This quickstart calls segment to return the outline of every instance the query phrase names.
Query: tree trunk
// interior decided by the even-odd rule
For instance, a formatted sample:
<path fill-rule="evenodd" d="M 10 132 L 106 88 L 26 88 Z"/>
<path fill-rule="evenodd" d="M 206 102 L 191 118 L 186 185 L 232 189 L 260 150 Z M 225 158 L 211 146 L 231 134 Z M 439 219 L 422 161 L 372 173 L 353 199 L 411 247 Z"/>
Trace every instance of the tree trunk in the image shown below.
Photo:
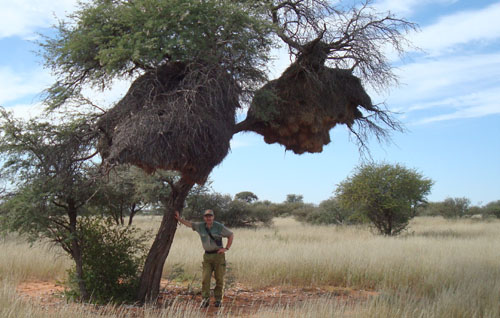
<path fill-rule="evenodd" d="M 143 271 L 141 275 L 137 298 L 140 303 L 155 301 L 158 297 L 161 277 L 165 261 L 169 253 L 177 227 L 177 221 L 174 216 L 175 211 L 181 211 L 184 205 L 185 200 L 194 183 L 186 182 L 182 177 L 178 182 L 174 184 L 167 203 L 159 230 L 146 259 Z"/>
<path fill-rule="evenodd" d="M 83 265 L 82 254 L 79 241 L 77 230 L 77 210 L 75 206 L 74 202 L 70 201 L 68 205 L 69 226 L 71 234 L 71 254 L 75 262 L 76 266 L 76 274 L 79 288 L 81 296 L 84 301 L 89 300 L 90 296 L 85 285 L 83 278 Z"/>
<path fill-rule="evenodd" d="M 131 209 L 130 207 L 130 212 L 128 224 L 130 226 L 132 225 L 133 219 L 135 215 L 139 210 L 138 208 L 136 211 L 136 205 L 137 204 L 133 203 Z"/>

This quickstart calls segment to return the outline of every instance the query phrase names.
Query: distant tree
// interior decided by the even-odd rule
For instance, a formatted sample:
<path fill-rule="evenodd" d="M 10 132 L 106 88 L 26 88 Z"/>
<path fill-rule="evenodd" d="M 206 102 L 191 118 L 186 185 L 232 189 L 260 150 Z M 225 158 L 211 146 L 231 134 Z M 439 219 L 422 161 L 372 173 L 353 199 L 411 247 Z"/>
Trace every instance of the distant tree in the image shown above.
<path fill-rule="evenodd" d="M 286 216 L 291 215 L 297 220 L 301 222 L 306 222 L 310 216 L 310 215 L 315 214 L 316 211 L 318 211 L 318 207 L 313 204 L 309 203 L 298 202 L 292 203 L 285 203 L 278 204 L 282 207 L 280 208 L 284 208 L 286 212 L 283 216 Z"/>
<path fill-rule="evenodd" d="M 292 194 L 288 194 L 286 197 L 285 203 L 303 203 L 303 195 Z"/>
<path fill-rule="evenodd" d="M 366 218 L 361 215 L 358 211 L 347 209 L 341 206 L 336 198 L 331 198 L 321 202 L 318 208 L 318 212 L 314 215 L 314 214 L 309 217 L 310 223 L 323 224 L 333 224 L 344 225 L 357 224 L 367 222 Z"/>
<path fill-rule="evenodd" d="M 348 225 L 369 222 L 359 212 L 347 209 L 341 206 L 336 198 L 331 198 L 321 202 L 318 207 L 310 204 L 305 204 L 300 208 L 293 210 L 293 215 L 298 221 L 315 225 Z"/>
<path fill-rule="evenodd" d="M 225 210 L 232 200 L 231 195 L 224 195 L 207 189 L 206 191 L 202 191 L 197 193 L 192 193 L 187 197 L 186 202 L 186 206 L 183 213 L 184 217 L 189 220 L 194 221 L 202 221 L 203 212 L 207 209 L 211 209 L 214 211 L 215 217 L 217 221 L 221 221 L 220 217 L 221 211 Z"/>
<path fill-rule="evenodd" d="M 498 218 L 500 218 L 500 200 L 496 201 L 494 201 L 490 202 L 484 206 L 482 210 L 483 210 L 484 215 L 489 216 L 494 216 Z"/>
<path fill-rule="evenodd" d="M 447 198 L 442 202 L 438 202 L 435 208 L 438 215 L 440 215 L 446 218 L 461 218 L 469 215 L 470 201 L 468 198 L 463 197 L 461 198 Z"/>
<path fill-rule="evenodd" d="M 114 220 L 116 224 L 125 225 L 124 218 L 128 216 L 128 225 L 132 224 L 134 216 L 145 208 L 149 203 L 139 189 L 141 180 L 153 178 L 150 176 L 141 176 L 146 174 L 137 168 L 124 165 L 114 169 L 107 178 L 100 178 L 98 184 L 99 190 L 90 202 L 90 206 L 94 208 L 99 213 L 111 216 Z"/>
<path fill-rule="evenodd" d="M 295 194 L 288 194 L 285 201 L 281 203 L 274 203 L 268 206 L 274 217 L 286 217 L 293 216 L 299 220 L 303 220 L 307 214 L 314 210 L 315 206 L 311 204 L 303 202 L 303 196 Z"/>
<path fill-rule="evenodd" d="M 235 199 L 244 201 L 248 203 L 252 203 L 258 200 L 258 196 L 253 193 L 249 191 L 242 191 L 244 192 L 240 192 L 235 195 Z"/>
<path fill-rule="evenodd" d="M 424 178 L 421 174 L 414 170 L 406 168 L 398 164 L 394 165 L 386 164 L 369 164 L 358 167 L 355 173 L 344 181 L 340 183 L 336 191 L 339 202 L 344 208 L 358 210 L 366 216 L 380 233 L 386 235 L 397 235 L 407 227 L 410 219 L 414 216 L 414 212 L 417 206 L 425 200 L 425 196 L 429 193 L 433 182 L 429 179 Z"/>
<path fill-rule="evenodd" d="M 468 215 L 471 217 L 478 218 L 482 218 L 488 216 L 484 213 L 484 209 L 482 207 L 475 205 L 474 206 L 470 206 L 468 210 Z"/>
<path fill-rule="evenodd" d="M 204 210 L 211 209 L 215 212 L 216 221 L 220 222 L 230 227 L 251 227 L 259 225 L 269 225 L 273 216 L 266 204 L 250 203 L 239 199 L 232 200 L 230 196 L 214 192 L 209 192 L 201 191 L 201 193 L 191 193 L 186 200 L 187 205 L 184 211 L 185 218 L 194 221 L 201 221 Z"/>
<path fill-rule="evenodd" d="M 273 216 L 270 212 L 265 206 L 258 204 L 252 204 L 239 200 L 232 200 L 226 207 L 219 212 L 218 219 L 222 220 L 227 226 L 236 227 L 254 227 L 258 225 L 268 226 L 271 222 Z"/>

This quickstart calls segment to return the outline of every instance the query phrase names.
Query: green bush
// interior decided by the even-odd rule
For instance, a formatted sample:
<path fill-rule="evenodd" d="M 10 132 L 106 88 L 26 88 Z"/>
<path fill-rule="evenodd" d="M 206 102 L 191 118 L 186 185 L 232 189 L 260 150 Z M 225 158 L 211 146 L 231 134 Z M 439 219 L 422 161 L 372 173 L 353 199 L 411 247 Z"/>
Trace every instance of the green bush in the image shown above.
<path fill-rule="evenodd" d="M 494 201 L 489 203 L 482 208 L 483 214 L 486 217 L 495 217 L 500 218 L 500 200 L 496 201 Z"/>
<path fill-rule="evenodd" d="M 419 210 L 419 215 L 432 216 L 441 216 L 445 218 L 459 218 L 469 216 L 475 213 L 470 211 L 470 200 L 466 198 L 447 198 L 443 201 L 439 202 L 430 202 L 424 205 L 420 211 Z"/>
<path fill-rule="evenodd" d="M 272 204 L 269 206 L 269 210 L 274 217 L 287 217 L 292 216 L 296 217 L 301 214 L 305 213 L 309 210 L 313 209 L 315 206 L 301 202 L 286 202 L 286 201 L 282 203 Z"/>
<path fill-rule="evenodd" d="M 79 241 L 81 245 L 83 269 L 83 281 L 91 296 L 91 301 L 100 304 L 105 304 L 110 302 L 119 303 L 128 302 L 134 300 L 138 285 L 142 265 L 147 251 L 145 244 L 149 239 L 148 235 L 131 226 L 118 226 L 110 218 L 106 219 L 98 217 L 85 217 L 79 220 L 78 231 Z M 79 291 L 74 268 L 69 275 L 70 294 L 79 298 Z"/>
<path fill-rule="evenodd" d="M 183 217 L 192 221 L 202 221 L 203 210 L 212 209 L 215 215 L 215 220 L 229 227 L 250 227 L 260 225 L 270 225 L 273 216 L 267 205 L 259 202 L 251 203 L 238 199 L 233 200 L 229 195 L 224 195 L 217 193 L 199 193 L 201 194 L 192 195 L 187 198 L 187 206 L 183 212 Z"/>
<path fill-rule="evenodd" d="M 310 224 L 321 225 L 329 225 L 333 224 L 340 225 L 350 225 L 355 224 L 366 223 L 370 221 L 359 212 L 341 207 L 337 200 L 333 198 L 321 202 L 318 208 L 312 210 L 306 215 L 301 219 L 297 219 Z"/>
<path fill-rule="evenodd" d="M 288 208 L 292 216 L 297 220 L 301 222 L 306 222 L 309 215 L 313 214 L 314 213 L 318 210 L 318 208 L 312 204 L 300 203 L 281 203 L 284 207 Z"/>
<path fill-rule="evenodd" d="M 336 190 L 337 198 L 342 207 L 358 211 L 364 215 L 381 234 L 391 236 L 397 235 L 406 229 L 409 223 L 410 219 L 414 217 L 417 207 L 425 202 L 425 197 L 430 191 L 433 181 L 425 178 L 420 173 L 413 169 L 409 169 L 399 164 L 378 164 L 372 163 L 357 167 L 353 175 L 340 183 Z"/>

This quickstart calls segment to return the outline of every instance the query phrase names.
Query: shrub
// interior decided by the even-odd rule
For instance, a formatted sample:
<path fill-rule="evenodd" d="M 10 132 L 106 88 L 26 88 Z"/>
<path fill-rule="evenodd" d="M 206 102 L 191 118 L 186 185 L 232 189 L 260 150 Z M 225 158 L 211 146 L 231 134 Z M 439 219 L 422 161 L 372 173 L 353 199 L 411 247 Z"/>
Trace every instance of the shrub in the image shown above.
<path fill-rule="evenodd" d="M 483 207 L 483 214 L 488 217 L 489 216 L 493 216 L 499 218 L 500 218 L 500 200 L 496 201 L 494 201 L 489 203 Z"/>
<path fill-rule="evenodd" d="M 405 230 L 411 218 L 415 216 L 416 209 L 425 200 L 425 196 L 429 193 L 433 182 L 429 179 L 424 178 L 421 174 L 412 169 L 408 169 L 398 164 L 394 165 L 386 164 L 370 164 L 360 166 L 352 176 L 340 183 L 336 191 L 340 204 L 345 208 L 359 211 L 367 217 L 380 234 L 389 235 L 396 235 Z"/>
<path fill-rule="evenodd" d="M 244 201 L 248 203 L 252 203 L 258 201 L 258 196 L 253 193 L 249 191 L 242 191 L 244 192 L 240 192 L 235 195 L 235 200 L 240 200 Z"/>
<path fill-rule="evenodd" d="M 312 204 L 300 203 L 283 203 L 284 206 L 288 206 L 290 208 L 290 212 L 293 217 L 297 220 L 301 222 L 307 222 L 307 217 L 316 212 L 318 208 Z"/>
<path fill-rule="evenodd" d="M 134 300 L 139 281 L 139 276 L 146 253 L 145 243 L 149 239 L 147 233 L 142 233 L 137 229 L 131 226 L 118 226 L 110 218 L 106 219 L 98 217 L 84 217 L 79 221 L 77 234 L 81 245 L 83 268 L 83 277 L 84 283 L 91 296 L 92 302 L 103 304 L 111 302 L 119 303 L 128 302 Z M 70 294 L 79 298 L 79 291 L 74 268 L 69 275 Z"/>
<path fill-rule="evenodd" d="M 215 214 L 215 220 L 229 227 L 250 227 L 258 225 L 270 225 L 273 216 L 266 204 L 257 202 L 255 203 L 249 203 L 239 199 L 232 200 L 230 196 L 217 193 L 200 193 L 202 194 L 191 195 L 187 200 L 187 206 L 184 210 L 183 217 L 189 220 L 196 221 L 200 221 L 203 211 L 207 209 L 212 209 Z"/>
<path fill-rule="evenodd" d="M 285 217 L 294 216 L 296 217 L 301 214 L 307 212 L 308 209 L 312 209 L 312 205 L 301 202 L 288 202 L 286 201 L 282 203 L 272 204 L 269 207 L 270 213 L 275 217 Z"/>
<path fill-rule="evenodd" d="M 464 217 L 470 215 L 470 200 L 466 198 L 448 198 L 441 202 L 437 202 L 429 203 L 427 209 L 426 214 L 432 216 L 441 216 L 447 218 L 459 218 Z"/>
<path fill-rule="evenodd" d="M 256 204 L 251 204 L 243 201 L 237 200 L 233 200 L 226 205 L 224 209 L 221 209 L 218 215 L 218 219 L 222 221 L 226 226 L 233 227 L 250 227 L 258 225 L 269 225 L 272 219 L 272 215 L 269 211 L 264 205 Z"/>
<path fill-rule="evenodd" d="M 307 215 L 304 221 L 311 224 L 322 225 L 328 225 L 332 224 L 341 225 L 347 225 L 365 223 L 369 221 L 360 213 L 350 209 L 343 208 L 334 197 L 327 200 L 322 201 L 317 209 L 312 210 L 310 214 Z"/>

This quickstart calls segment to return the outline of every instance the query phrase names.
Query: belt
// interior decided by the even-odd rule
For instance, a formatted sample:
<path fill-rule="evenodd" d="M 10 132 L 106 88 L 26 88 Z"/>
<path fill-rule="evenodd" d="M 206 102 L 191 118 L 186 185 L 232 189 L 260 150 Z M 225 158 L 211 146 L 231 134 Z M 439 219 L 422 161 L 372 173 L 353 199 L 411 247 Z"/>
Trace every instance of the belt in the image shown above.
<path fill-rule="evenodd" d="M 205 254 L 215 254 L 219 251 L 217 250 L 213 251 L 205 251 Z"/>

